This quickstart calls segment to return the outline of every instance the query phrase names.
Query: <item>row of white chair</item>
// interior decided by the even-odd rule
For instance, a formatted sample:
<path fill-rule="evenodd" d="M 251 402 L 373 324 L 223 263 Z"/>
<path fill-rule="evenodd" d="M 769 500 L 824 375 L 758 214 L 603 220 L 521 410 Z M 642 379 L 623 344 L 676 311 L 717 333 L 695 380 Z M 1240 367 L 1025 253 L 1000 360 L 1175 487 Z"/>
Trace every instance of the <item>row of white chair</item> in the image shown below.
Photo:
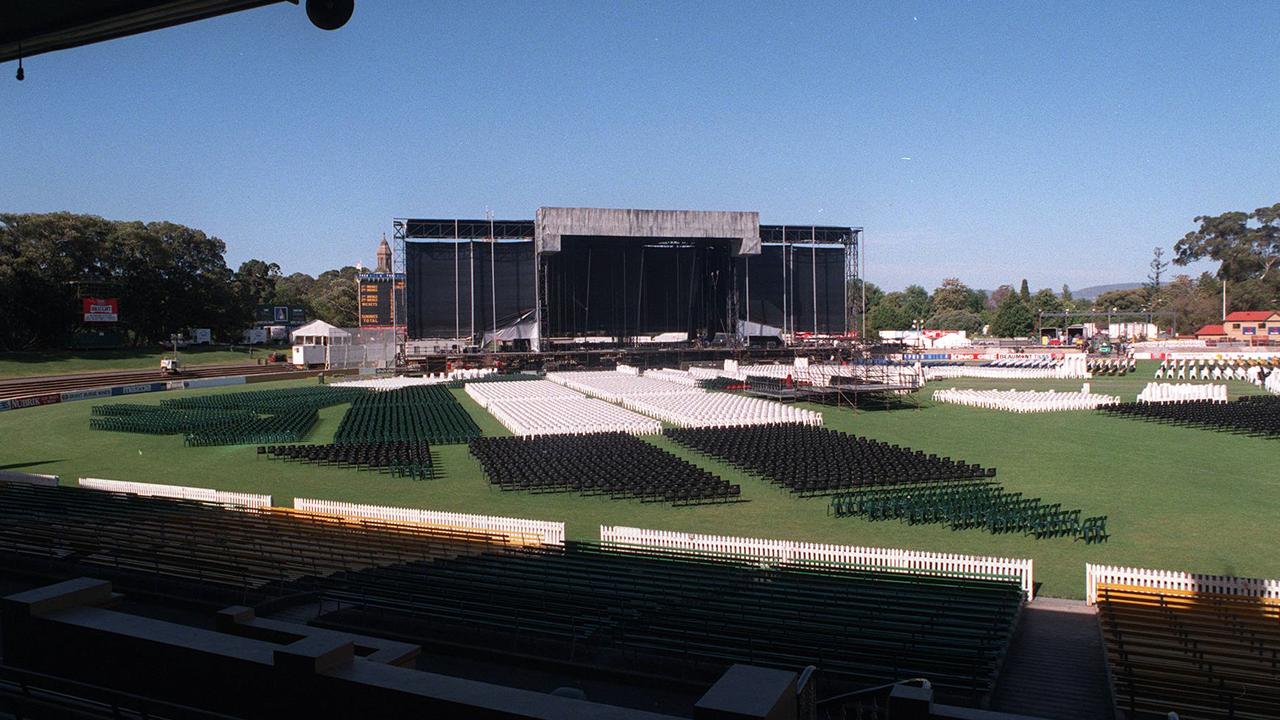
<path fill-rule="evenodd" d="M 699 388 L 671 382 L 653 377 L 637 376 L 609 371 L 575 371 L 547 373 L 548 380 L 589 396 L 615 403 L 621 402 L 625 398 L 646 395 L 667 395 L 700 394 L 705 392 Z"/>
<path fill-rule="evenodd" d="M 520 400 L 544 400 L 562 398 L 580 398 L 581 394 L 555 383 L 544 380 L 468 383 L 464 391 L 482 407 L 488 409 L 493 403 Z"/>
<path fill-rule="evenodd" d="M 615 372 L 574 372 L 548 373 L 548 379 L 593 397 L 617 403 L 655 418 L 684 427 L 733 427 L 787 422 L 821 426 L 823 416 L 819 413 L 763 399 L 709 392 L 694 386 L 665 379 L 661 372 L 637 377 Z"/>
<path fill-rule="evenodd" d="M 999 390 L 984 390 L 949 388 L 935 391 L 933 397 L 934 401 L 1018 413 L 1035 413 L 1077 410 L 1091 410 L 1101 406 L 1120 403 L 1119 397 L 1082 391 L 1078 392 Z"/>
<path fill-rule="evenodd" d="M 1194 400 L 1211 400 L 1221 402 L 1228 402 L 1227 386 L 1211 384 L 1184 384 L 1148 383 L 1136 398 L 1138 403 L 1153 403 L 1174 402 Z"/>
<path fill-rule="evenodd" d="M 526 438 L 547 435 L 619 432 L 640 435 L 662 433 L 661 422 L 629 411 L 616 405 L 596 399 L 576 395 L 567 397 L 496 401 L 491 403 L 487 409 L 501 424 L 517 436 Z"/>
<path fill-rule="evenodd" d="M 1154 374 L 1154 379 L 1185 380 L 1232 380 L 1257 382 L 1263 371 L 1262 367 L 1236 363 L 1180 361 L 1164 361 Z"/>
<path fill-rule="evenodd" d="M 822 417 L 820 413 L 758 398 L 722 393 L 704 393 L 696 395 L 650 395 L 625 398 L 621 403 L 624 407 L 681 427 L 738 427 L 785 423 L 795 423 L 816 426 L 822 425 Z"/>

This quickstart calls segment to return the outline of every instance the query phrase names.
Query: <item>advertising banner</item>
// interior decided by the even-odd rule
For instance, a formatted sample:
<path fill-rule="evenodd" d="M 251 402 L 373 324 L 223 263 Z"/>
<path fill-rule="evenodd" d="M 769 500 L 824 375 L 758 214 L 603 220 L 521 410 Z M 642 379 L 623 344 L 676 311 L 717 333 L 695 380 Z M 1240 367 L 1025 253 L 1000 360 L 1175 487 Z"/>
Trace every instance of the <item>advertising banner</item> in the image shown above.
<path fill-rule="evenodd" d="M 82 298 L 83 322 L 118 322 L 119 299 L 115 298 Z"/>
<path fill-rule="evenodd" d="M 95 389 L 65 391 L 61 393 L 61 402 L 68 402 L 99 398 L 110 397 L 112 393 L 110 388 L 97 388 Z"/>
<path fill-rule="evenodd" d="M 19 409 L 59 403 L 61 400 L 61 395 L 57 393 L 48 394 L 23 398 L 12 399 L 8 401 L 10 409 Z"/>

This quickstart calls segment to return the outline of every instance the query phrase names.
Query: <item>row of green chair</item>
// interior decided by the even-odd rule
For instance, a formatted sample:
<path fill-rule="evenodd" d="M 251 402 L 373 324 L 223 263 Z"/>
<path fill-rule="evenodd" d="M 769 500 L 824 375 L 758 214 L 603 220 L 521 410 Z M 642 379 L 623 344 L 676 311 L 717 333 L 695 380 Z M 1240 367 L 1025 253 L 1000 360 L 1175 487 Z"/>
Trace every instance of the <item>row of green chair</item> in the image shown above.
<path fill-rule="evenodd" d="M 335 444 L 360 443 L 413 443 L 452 444 L 465 443 L 481 434 L 478 426 L 449 390 L 437 385 L 409 387 L 393 390 L 369 393 L 356 399 L 343 418 L 334 438 Z"/>
<path fill-rule="evenodd" d="M 982 528 L 993 534 L 1022 533 L 1039 539 L 1069 537 L 1091 544 L 1108 540 L 1104 516 L 1081 519 L 1081 509 L 1062 509 L 1060 503 L 1045 504 L 1040 498 L 1025 498 L 1021 492 L 1008 493 L 998 483 L 974 482 L 924 486 L 869 487 L 834 496 L 829 503 L 828 513 L 840 517 L 863 517 L 871 521 L 898 520 L 913 524 L 947 524 L 954 530 Z"/>

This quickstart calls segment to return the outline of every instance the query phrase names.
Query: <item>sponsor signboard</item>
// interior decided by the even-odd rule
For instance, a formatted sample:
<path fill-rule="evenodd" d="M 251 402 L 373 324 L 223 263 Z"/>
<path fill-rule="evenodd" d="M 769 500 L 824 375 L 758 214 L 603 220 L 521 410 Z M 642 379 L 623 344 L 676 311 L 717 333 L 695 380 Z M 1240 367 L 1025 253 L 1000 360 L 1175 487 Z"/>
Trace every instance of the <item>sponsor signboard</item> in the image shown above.
<path fill-rule="evenodd" d="M 0 400 L 0 411 L 5 411 L 10 409 L 10 402 L 7 400 Z"/>
<path fill-rule="evenodd" d="M 112 389 L 112 395 L 125 395 L 145 393 L 164 390 L 166 387 L 166 383 L 161 382 L 159 383 L 148 383 L 123 386 Z"/>
<path fill-rule="evenodd" d="M 1250 326 L 1242 327 L 1242 335 L 1255 335 L 1257 328 Z"/>
<path fill-rule="evenodd" d="M 1267 335 L 1280 335 L 1280 324 L 1275 326 L 1271 326 L 1267 328 Z"/>
<path fill-rule="evenodd" d="M 119 299 L 115 298 L 95 298 L 88 297 L 82 298 L 83 322 L 118 322 Z"/>
<path fill-rule="evenodd" d="M 59 403 L 62 396 L 58 393 L 52 393 L 43 395 L 21 398 L 17 398 L 9 400 L 9 405 L 11 409 L 19 409 Z"/>
<path fill-rule="evenodd" d="M 68 402 L 108 397 L 111 397 L 111 388 L 98 388 L 94 389 L 65 391 L 61 393 L 61 402 Z"/>

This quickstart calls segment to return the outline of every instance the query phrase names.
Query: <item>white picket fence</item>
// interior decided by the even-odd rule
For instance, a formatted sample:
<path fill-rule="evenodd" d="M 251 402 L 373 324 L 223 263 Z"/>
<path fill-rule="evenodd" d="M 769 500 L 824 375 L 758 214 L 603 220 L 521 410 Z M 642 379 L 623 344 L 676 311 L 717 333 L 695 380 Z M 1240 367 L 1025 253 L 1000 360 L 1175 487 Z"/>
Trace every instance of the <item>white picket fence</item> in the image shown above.
<path fill-rule="evenodd" d="M 1209 593 L 1273 599 L 1280 599 L 1280 580 L 1190 573 L 1186 572 L 1086 564 L 1086 599 L 1089 604 L 1096 604 L 1099 586 L 1103 584 L 1116 584 L 1163 590 L 1170 590 L 1197 593 Z"/>
<path fill-rule="evenodd" d="M 176 498 L 243 507 L 260 508 L 272 507 L 272 496 L 266 495 L 232 492 L 203 488 L 112 480 L 95 478 L 78 478 L 80 487 L 106 491 L 127 493 L 145 496 Z"/>
<path fill-rule="evenodd" d="M 1004 558 L 918 551 L 727 536 L 720 536 L 613 526 L 600 526 L 600 541 L 603 546 L 625 546 L 669 549 L 753 559 L 783 564 L 791 562 L 833 563 L 890 572 L 965 578 L 977 577 L 1016 580 L 1029 601 L 1034 596 L 1033 559 Z"/>
<path fill-rule="evenodd" d="M 347 518 L 365 518 L 393 522 L 438 525 L 488 532 L 516 534 L 537 537 L 542 545 L 563 546 L 565 536 L 564 522 L 544 521 L 449 512 L 433 511 L 409 508 L 360 504 L 304 498 L 294 498 L 294 508 L 301 511 L 335 515 Z"/>

